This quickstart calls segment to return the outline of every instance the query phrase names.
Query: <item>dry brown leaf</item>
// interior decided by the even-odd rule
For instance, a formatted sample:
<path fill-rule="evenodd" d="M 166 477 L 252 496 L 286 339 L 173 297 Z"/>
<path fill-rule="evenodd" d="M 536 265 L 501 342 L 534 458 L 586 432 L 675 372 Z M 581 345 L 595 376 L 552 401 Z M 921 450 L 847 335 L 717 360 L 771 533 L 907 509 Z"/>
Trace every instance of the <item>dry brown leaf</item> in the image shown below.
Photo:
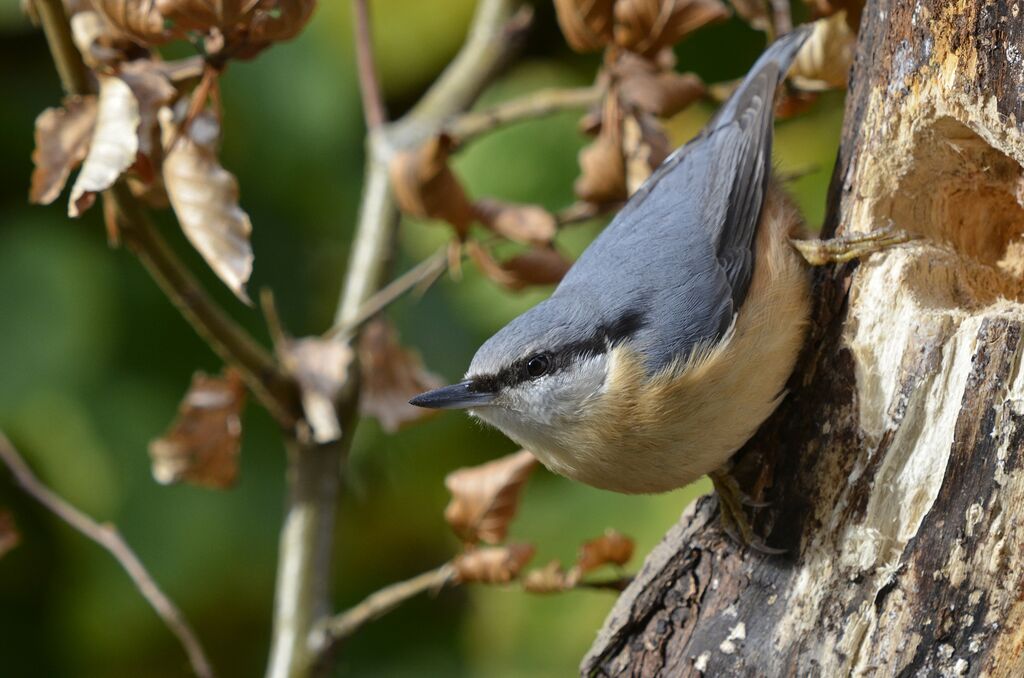
<path fill-rule="evenodd" d="M 63 0 L 66 16 L 71 17 L 80 12 L 89 11 L 93 11 L 92 0 Z"/>
<path fill-rule="evenodd" d="M 747 23 L 752 28 L 764 32 L 770 31 L 773 27 L 768 0 L 729 0 L 737 15 Z"/>
<path fill-rule="evenodd" d="M 574 184 L 574 191 L 582 201 L 598 204 L 604 204 L 623 201 L 627 198 L 625 166 L 622 148 L 622 128 L 623 112 L 616 87 L 612 87 L 608 91 L 602 103 L 600 114 L 592 116 L 593 120 L 588 124 L 599 134 L 594 142 L 583 148 L 577 156 L 581 171 Z"/>
<path fill-rule="evenodd" d="M 815 17 L 829 17 L 841 11 L 846 11 L 846 21 L 849 28 L 855 33 L 858 31 L 863 11 L 865 4 L 865 0 L 804 0 L 812 9 Z"/>
<path fill-rule="evenodd" d="M 803 113 L 811 108 L 821 95 L 816 92 L 812 92 L 786 87 L 776 103 L 775 110 L 776 119 L 787 119 Z"/>
<path fill-rule="evenodd" d="M 625 165 L 627 189 L 631 195 L 640 187 L 669 154 L 671 149 L 669 140 L 657 120 L 643 113 L 626 116 L 623 122 L 623 150 Z"/>
<path fill-rule="evenodd" d="M 598 51 L 611 42 L 613 35 L 613 14 L 612 10 L 613 0 L 554 0 L 558 23 L 570 47 L 579 52 Z"/>
<path fill-rule="evenodd" d="M 527 204 L 512 204 L 492 199 L 483 199 L 474 203 L 478 219 L 493 232 L 515 242 L 541 245 L 550 243 L 557 234 L 557 222 L 552 214 L 540 206 Z"/>
<path fill-rule="evenodd" d="M 466 249 L 472 261 L 488 279 L 513 291 L 518 291 L 531 285 L 548 285 L 558 283 L 571 266 L 571 262 L 566 259 L 552 247 L 538 247 L 512 257 L 504 262 L 499 262 L 482 246 L 475 239 L 467 242 Z"/>
<path fill-rule="evenodd" d="M 813 31 L 797 55 L 790 71 L 790 79 L 796 87 L 803 90 L 816 91 L 846 88 L 856 49 L 856 34 L 847 24 L 845 11 L 841 11 L 831 16 L 815 22 Z"/>
<path fill-rule="evenodd" d="M 442 219 L 453 225 L 460 238 L 464 238 L 475 217 L 475 212 L 461 185 L 448 165 L 447 160 L 453 142 L 449 136 L 443 134 L 434 137 L 415 149 L 401 152 L 395 156 L 389 167 L 391 181 L 397 202 L 403 211 L 416 217 Z"/>
<path fill-rule="evenodd" d="M 137 59 L 120 65 L 118 76 L 130 86 L 138 102 L 140 115 L 138 156 L 132 172 L 126 177 L 129 188 L 135 196 L 149 205 L 161 209 L 166 208 L 169 204 L 161 170 L 163 159 L 162 131 L 159 120 L 159 113 L 162 108 L 171 104 L 178 95 L 178 91 L 171 83 L 166 74 L 166 64 L 152 59 Z"/>
<path fill-rule="evenodd" d="M 255 45 L 288 40 L 298 35 L 308 22 L 316 5 L 316 0 L 262 0 L 253 11 L 247 25 L 246 42 Z"/>
<path fill-rule="evenodd" d="M 517 281 L 513 275 L 505 271 L 500 263 L 481 245 L 475 240 L 471 240 L 466 242 L 466 251 L 473 262 L 487 278 L 498 284 L 509 287 L 513 286 Z"/>
<path fill-rule="evenodd" d="M 552 560 L 542 568 L 537 568 L 527 572 L 523 580 L 523 588 L 528 592 L 545 594 L 562 592 L 572 588 L 575 583 L 569 573 L 564 571 L 558 560 Z"/>
<path fill-rule="evenodd" d="M 81 11 L 70 17 L 73 40 L 87 65 L 94 69 L 100 66 L 108 66 L 126 59 L 126 53 L 133 47 L 133 42 L 124 34 L 119 31 L 101 14 L 95 11 Z"/>
<path fill-rule="evenodd" d="M 170 484 L 183 481 L 196 485 L 220 489 L 228 488 L 236 482 L 242 429 L 240 416 L 245 402 L 246 391 L 239 374 L 234 369 L 226 369 L 222 376 L 211 377 L 201 372 L 194 374 L 189 390 L 179 407 L 177 419 L 164 436 L 151 442 L 149 448 L 154 479 L 161 484 Z"/>
<path fill-rule="evenodd" d="M 596 140 L 581 150 L 578 157 L 581 173 L 574 183 L 574 191 L 581 200 L 598 204 L 604 204 L 624 201 L 628 196 L 626 185 L 625 165 L 621 145 L 608 135 L 601 133 Z"/>
<path fill-rule="evenodd" d="M 311 429 L 314 441 L 323 444 L 338 440 L 342 433 L 335 406 L 335 401 L 346 379 L 347 369 L 353 358 L 353 351 L 343 342 L 315 337 L 284 341 L 277 346 L 282 365 L 295 379 L 299 386 L 304 415 Z"/>
<path fill-rule="evenodd" d="M 239 187 L 235 177 L 221 166 L 217 155 L 220 127 L 215 115 L 209 111 L 203 111 L 193 119 L 184 132 L 178 132 L 185 106 L 178 106 L 176 116 L 167 106 L 159 111 L 159 118 L 165 145 L 177 137 L 176 142 L 163 161 L 163 179 L 171 204 L 188 239 L 222 281 L 245 303 L 251 303 L 244 288 L 251 274 L 254 257 L 250 242 L 252 227 L 249 217 L 239 206 Z"/>
<path fill-rule="evenodd" d="M 8 509 L 0 509 L 0 558 L 2 558 L 9 552 L 17 547 L 20 542 L 21 538 L 12 514 Z"/>
<path fill-rule="evenodd" d="M 156 0 L 92 0 L 94 6 L 114 27 L 142 45 L 159 45 L 182 35 L 182 32 L 168 26 L 165 16 L 158 10 Z"/>
<path fill-rule="evenodd" d="M 506 285 L 515 290 L 519 290 L 532 285 L 553 285 L 559 283 L 571 267 L 572 263 L 552 247 L 536 247 L 525 252 L 514 256 L 501 263 L 502 270 L 511 275 L 511 281 Z"/>
<path fill-rule="evenodd" d="M 35 120 L 35 148 L 32 154 L 34 168 L 31 179 L 29 201 L 38 204 L 50 204 L 59 196 L 70 174 L 86 158 L 96 119 L 96 100 L 94 96 L 77 97 L 73 96 L 65 99 L 63 107 L 46 109 Z"/>
<path fill-rule="evenodd" d="M 513 580 L 534 555 L 536 549 L 530 544 L 511 544 L 503 547 L 487 547 L 468 550 L 456 557 L 453 562 L 457 580 L 463 583 L 472 583 L 503 584 Z"/>
<path fill-rule="evenodd" d="M 218 29 L 224 34 L 241 22 L 263 0 L 155 0 L 156 9 L 165 19 L 173 24 L 176 30 L 189 31 L 196 31 L 200 33 L 207 33 L 214 29 Z"/>
<path fill-rule="evenodd" d="M 654 55 L 663 48 L 673 45 L 690 33 L 709 23 L 729 18 L 729 11 L 720 0 L 617 0 L 614 7 L 615 21 L 614 35 L 616 43 L 620 46 L 643 55 Z"/>
<path fill-rule="evenodd" d="M 444 482 L 452 497 L 445 511 L 445 518 L 454 531 L 464 542 L 472 544 L 481 541 L 492 544 L 501 543 L 506 537 L 509 525 L 517 511 L 521 492 L 530 474 L 537 464 L 536 458 L 526 450 L 520 451 L 478 466 L 460 469 L 448 474 Z"/>
<path fill-rule="evenodd" d="M 663 70 L 647 59 L 625 52 L 616 62 L 613 68 L 618 80 L 618 89 L 620 100 L 629 107 L 634 107 L 660 117 L 670 117 L 697 101 L 704 95 L 705 89 L 701 79 L 693 73 L 680 74 L 670 70 Z"/>
<path fill-rule="evenodd" d="M 385 432 L 394 433 L 404 426 L 427 417 L 437 412 L 409 405 L 409 399 L 418 394 L 442 386 L 444 382 L 436 375 L 426 370 L 419 355 L 400 345 L 393 323 L 381 317 L 368 323 L 361 333 L 358 346 L 359 364 L 361 377 L 359 406 L 361 415 L 376 418 Z"/>
<path fill-rule="evenodd" d="M 138 149 L 138 131 L 140 120 L 138 103 L 130 87 L 123 81 L 115 76 L 98 74 L 99 92 L 97 103 L 96 121 L 88 152 L 71 191 L 68 213 L 72 217 L 77 217 L 94 203 L 96 193 L 107 189 L 135 162 Z"/>
<path fill-rule="evenodd" d="M 177 95 L 177 91 L 167 78 L 160 63 L 152 60 L 140 59 L 123 64 L 117 74 L 131 89 L 138 103 L 140 120 L 138 133 L 139 137 L 139 146 L 138 151 L 145 159 L 145 163 L 140 162 L 137 168 L 147 182 L 151 182 L 158 178 L 155 173 L 162 163 L 161 131 L 159 121 L 159 111 L 165 106 L 169 105 Z"/>
<path fill-rule="evenodd" d="M 581 546 L 577 560 L 576 567 L 582 573 L 586 573 L 607 564 L 622 566 L 632 558 L 635 545 L 633 539 L 614 530 L 609 529 L 600 537 L 587 541 Z"/>

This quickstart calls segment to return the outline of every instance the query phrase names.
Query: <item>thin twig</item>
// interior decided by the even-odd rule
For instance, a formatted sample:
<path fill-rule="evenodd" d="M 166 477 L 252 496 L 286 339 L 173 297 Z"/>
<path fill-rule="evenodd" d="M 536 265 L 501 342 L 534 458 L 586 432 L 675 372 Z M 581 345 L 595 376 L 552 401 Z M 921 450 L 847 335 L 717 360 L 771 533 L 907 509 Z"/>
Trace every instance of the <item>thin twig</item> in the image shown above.
<path fill-rule="evenodd" d="M 105 201 L 111 201 L 115 217 L 126 242 L 168 297 L 194 329 L 224 361 L 237 368 L 248 386 L 267 409 L 286 429 L 294 425 L 299 408 L 294 384 L 277 367 L 271 355 L 217 304 L 163 239 L 140 204 L 122 182 L 102 194 Z M 67 18 L 60 0 L 37 0 L 40 16 L 63 87 L 70 94 L 89 94 L 93 89 L 80 54 L 74 46 Z"/>
<path fill-rule="evenodd" d="M 371 594 L 354 606 L 317 624 L 314 633 L 313 645 L 318 651 L 323 652 L 351 636 L 363 626 L 393 611 L 407 601 L 425 592 L 435 593 L 462 584 L 452 563 L 448 562 L 438 567 L 403 581 L 391 584 Z M 623 576 L 612 579 L 577 581 L 560 592 L 578 589 L 606 590 L 621 593 L 632 581 L 632 576 Z M 498 585 L 505 589 L 510 587 L 505 585 Z"/>
<path fill-rule="evenodd" d="M 448 266 L 447 246 L 446 245 L 378 291 L 363 303 L 353 318 L 343 325 L 336 325 L 326 332 L 324 338 L 338 338 L 347 340 L 367 322 L 406 293 L 423 285 L 436 281 Z"/>
<path fill-rule="evenodd" d="M 392 611 L 406 601 L 424 592 L 437 592 L 444 588 L 457 582 L 455 570 L 451 563 L 445 563 L 439 567 L 403 581 L 391 584 L 373 593 L 356 605 L 335 616 L 321 622 L 315 630 L 315 645 L 323 646 L 336 643 L 345 639 L 367 623 L 375 620 Z"/>
<path fill-rule="evenodd" d="M 633 580 L 633 576 L 623 576 L 618 578 L 602 580 L 589 580 L 581 581 L 576 584 L 575 588 L 582 588 L 600 590 L 608 590 L 618 592 L 625 590 Z"/>
<path fill-rule="evenodd" d="M 113 525 L 98 523 L 45 486 L 33 473 L 7 437 L 0 431 L 0 459 L 12 473 L 16 481 L 26 493 L 73 528 L 109 552 L 130 577 L 141 594 L 153 608 L 167 627 L 178 639 L 187 655 L 195 674 L 203 678 L 212 678 L 214 672 L 196 635 L 179 609 L 162 591 L 134 552 Z"/>
<path fill-rule="evenodd" d="M 357 69 L 365 120 L 369 130 L 377 129 L 386 122 L 386 113 L 374 58 L 371 19 L 367 0 L 351 0 L 354 19 L 353 26 L 357 60 Z"/>
<path fill-rule="evenodd" d="M 789 0 L 769 0 L 773 15 L 774 36 L 780 36 L 785 35 L 793 30 L 793 26 L 791 10 Z"/>
<path fill-rule="evenodd" d="M 335 316 L 335 325 L 346 326 L 356 319 L 362 307 L 380 288 L 393 253 L 399 215 L 388 181 L 388 154 L 401 146 L 413 147 L 438 132 L 445 121 L 468 108 L 511 54 L 524 30 L 529 14 L 514 14 L 520 0 L 482 0 L 478 6 L 467 39 L 457 56 L 415 107 L 402 120 L 370 130 L 364 180 L 356 232 L 350 251 L 349 263 Z M 329 659 L 329 647 L 314 648 L 314 624 L 325 616 L 331 579 L 332 529 L 340 481 L 339 474 L 358 421 L 358 365 L 353 360 L 346 372 L 344 386 L 336 405 L 344 439 L 326 448 L 289 450 L 289 498 L 280 538 L 278 574 L 268 676 L 306 676 Z"/>
<path fill-rule="evenodd" d="M 279 367 L 269 353 L 259 344 L 219 306 L 169 246 L 126 186 L 119 183 L 104 194 L 104 199 L 113 201 L 119 227 L 127 246 L 138 258 L 166 295 L 202 339 L 227 363 L 238 369 L 246 384 L 272 416 L 286 429 L 293 428 L 300 410 L 295 385 Z"/>
<path fill-rule="evenodd" d="M 477 6 L 466 41 L 460 51 L 437 80 L 402 120 L 402 129 L 393 130 L 395 138 L 415 147 L 424 139 L 438 132 L 451 117 L 469 109 L 519 46 L 532 20 L 533 9 L 519 0 L 482 0 Z M 411 139 L 403 139 L 407 134 L 411 135 Z"/>
<path fill-rule="evenodd" d="M 600 204 L 583 201 L 578 201 L 561 210 L 555 214 L 555 219 L 558 226 L 565 226 L 591 220 L 615 212 L 622 207 L 622 203 L 617 202 Z"/>
<path fill-rule="evenodd" d="M 518 98 L 503 102 L 483 110 L 465 113 L 444 126 L 444 131 L 453 137 L 458 143 L 463 144 L 483 134 L 513 123 L 548 116 L 558 112 L 589 108 L 597 104 L 601 97 L 601 89 L 595 86 L 574 88 L 556 88 L 539 90 Z"/>
<path fill-rule="evenodd" d="M 62 0 L 35 0 L 35 6 L 65 93 L 69 95 L 81 95 L 89 93 L 92 87 L 87 69 L 73 40 L 64 6 Z"/>

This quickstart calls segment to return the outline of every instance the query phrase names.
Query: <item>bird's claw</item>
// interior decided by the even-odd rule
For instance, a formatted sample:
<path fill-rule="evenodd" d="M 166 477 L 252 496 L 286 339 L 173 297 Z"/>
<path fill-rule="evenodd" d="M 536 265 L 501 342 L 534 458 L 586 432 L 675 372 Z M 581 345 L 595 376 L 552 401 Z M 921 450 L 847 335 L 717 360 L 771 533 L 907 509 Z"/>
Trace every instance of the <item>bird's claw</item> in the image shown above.
<path fill-rule="evenodd" d="M 863 257 L 912 240 L 913 236 L 906 231 L 896 228 L 892 223 L 866 233 L 854 233 L 830 239 L 791 239 L 792 244 L 810 265 L 819 266 L 831 263 L 840 263 Z"/>
<path fill-rule="evenodd" d="M 760 536 L 756 534 L 744 510 L 744 506 L 763 507 L 767 503 L 755 502 L 742 491 L 733 476 L 726 470 L 719 470 L 709 474 L 719 500 L 721 526 L 724 532 L 741 545 L 769 555 L 777 555 L 785 553 L 785 549 L 779 549 L 768 546 Z"/>

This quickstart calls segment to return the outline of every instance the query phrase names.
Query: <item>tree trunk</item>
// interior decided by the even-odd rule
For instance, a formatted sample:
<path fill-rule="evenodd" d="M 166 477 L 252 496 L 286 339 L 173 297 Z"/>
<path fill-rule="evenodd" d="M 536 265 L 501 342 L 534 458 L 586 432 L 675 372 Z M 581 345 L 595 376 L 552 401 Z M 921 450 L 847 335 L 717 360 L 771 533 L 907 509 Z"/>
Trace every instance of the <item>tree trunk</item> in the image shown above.
<path fill-rule="evenodd" d="M 1021 369 L 1024 275 L 1024 5 L 1020 0 L 870 0 L 864 12 L 826 230 L 865 231 L 892 223 L 921 239 L 841 270 L 825 268 L 817 273 L 815 326 L 785 402 L 738 457 L 744 487 L 772 504 L 756 511 L 755 526 L 769 544 L 789 550 L 780 557 L 739 549 L 717 528 L 715 499 L 699 499 L 647 559 L 641 573 L 615 606 L 581 668 L 585 675 L 681 676 L 686 675 L 1024 675 L 1024 374 Z"/>

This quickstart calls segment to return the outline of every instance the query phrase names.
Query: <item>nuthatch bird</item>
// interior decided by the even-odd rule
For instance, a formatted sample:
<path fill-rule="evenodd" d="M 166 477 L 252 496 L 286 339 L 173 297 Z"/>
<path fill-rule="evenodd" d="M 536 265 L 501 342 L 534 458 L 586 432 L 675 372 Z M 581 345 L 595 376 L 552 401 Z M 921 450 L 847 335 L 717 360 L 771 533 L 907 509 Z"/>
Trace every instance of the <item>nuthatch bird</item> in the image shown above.
<path fill-rule="evenodd" d="M 671 155 L 630 199 L 610 224 L 578 259 L 551 296 L 506 325 L 478 350 L 463 381 L 419 395 L 410 402 L 421 407 L 469 409 L 473 416 L 498 428 L 557 473 L 600 488 L 629 493 L 651 493 L 672 490 L 722 468 L 778 405 L 806 334 L 810 301 L 809 267 L 789 241 L 802 233 L 802 220 L 796 208 L 771 178 L 774 94 L 809 32 L 798 29 L 773 43 L 701 134 Z M 722 496 L 721 477 L 712 476 Z"/>

